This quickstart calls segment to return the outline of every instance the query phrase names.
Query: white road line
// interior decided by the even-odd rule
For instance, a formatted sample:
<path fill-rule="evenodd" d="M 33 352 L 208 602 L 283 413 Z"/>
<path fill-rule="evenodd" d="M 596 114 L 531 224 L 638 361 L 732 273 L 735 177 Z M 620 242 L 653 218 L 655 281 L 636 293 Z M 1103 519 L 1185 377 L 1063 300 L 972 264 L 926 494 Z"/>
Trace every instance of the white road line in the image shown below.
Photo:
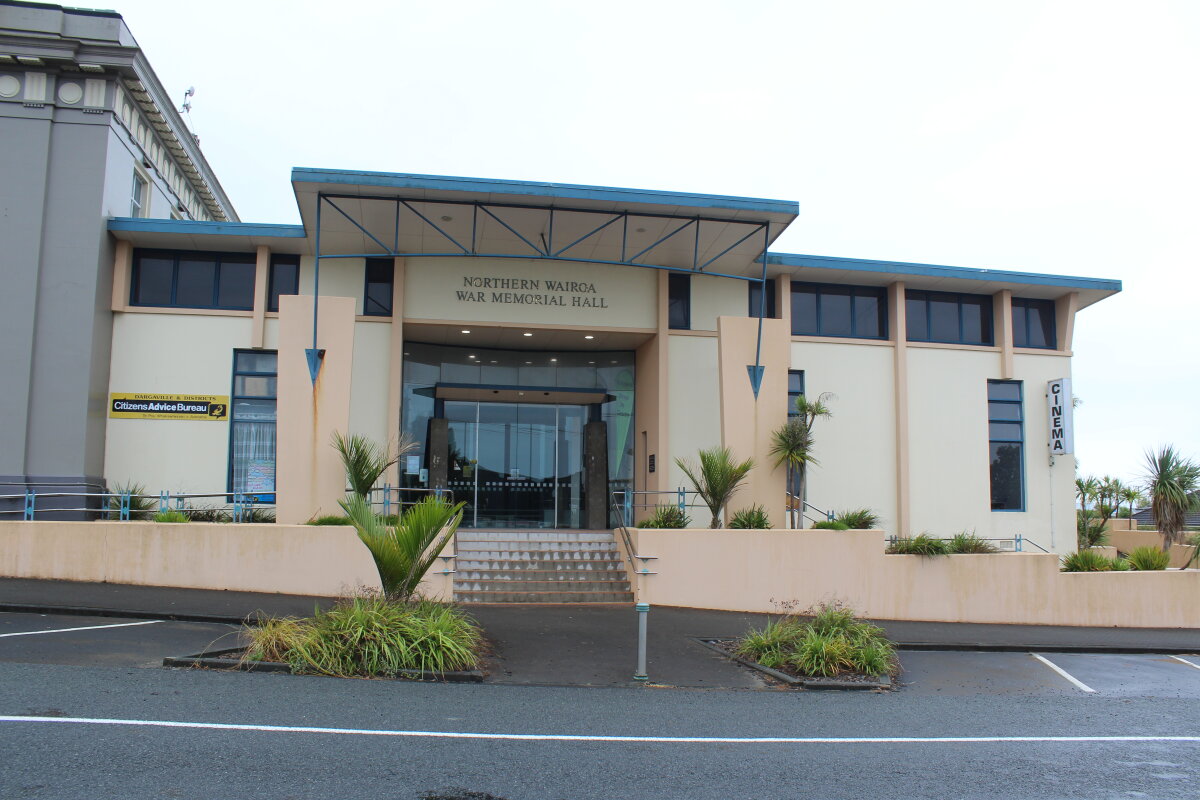
<path fill-rule="evenodd" d="M 441 731 L 421 731 L 268 725 L 125 719 L 24 716 L 0 716 L 0 723 L 48 723 L 264 732 L 350 735 L 392 737 L 532 741 L 664 743 L 703 744 L 808 744 L 1011 743 L 1076 743 L 1169 742 L 1200 743 L 1200 736 L 986 736 L 964 737 L 700 737 L 495 733 Z"/>
<path fill-rule="evenodd" d="M 0 638 L 21 636 L 49 634 L 102 629 L 155 624 L 162 620 L 150 620 L 137 622 L 92 626 L 58 629 L 34 631 L 9 633 L 0 634 Z"/>
<path fill-rule="evenodd" d="M 1080 681 L 1060 667 L 1042 656 L 1035 653 L 1030 653 L 1031 656 L 1048 666 L 1085 693 L 1096 693 L 1096 691 Z"/>
<path fill-rule="evenodd" d="M 1189 660 L 1182 658 L 1178 656 L 1171 656 L 1171 658 L 1182 663 L 1194 668 L 1200 670 L 1200 664 L 1197 664 Z"/>

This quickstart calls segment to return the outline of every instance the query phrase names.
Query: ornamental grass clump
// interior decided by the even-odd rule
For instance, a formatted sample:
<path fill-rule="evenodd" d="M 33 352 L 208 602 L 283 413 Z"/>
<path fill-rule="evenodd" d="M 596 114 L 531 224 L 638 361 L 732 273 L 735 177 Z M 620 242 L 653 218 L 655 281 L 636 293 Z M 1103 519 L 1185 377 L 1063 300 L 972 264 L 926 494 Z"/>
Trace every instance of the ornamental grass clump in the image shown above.
<path fill-rule="evenodd" d="M 859 508 L 836 513 L 835 521 L 844 523 L 848 529 L 858 529 L 862 530 L 875 529 L 879 527 L 880 519 L 879 515 L 867 508 Z"/>
<path fill-rule="evenodd" d="M 690 517 L 681 509 L 677 506 L 671 505 L 659 505 L 651 516 L 637 524 L 637 528 L 686 529 L 691 522 Z"/>
<path fill-rule="evenodd" d="M 731 515 L 730 522 L 728 527 L 732 529 L 768 529 L 772 527 L 770 519 L 764 507 L 760 504 L 756 504 L 748 508 L 738 510 Z"/>
<path fill-rule="evenodd" d="M 877 676 L 893 672 L 897 665 L 894 646 L 877 626 L 857 619 L 852 609 L 836 605 L 828 605 L 821 608 L 810 622 L 793 616 L 769 622 L 762 629 L 751 630 L 736 645 L 736 654 L 764 666 L 806 676 L 830 677 L 849 674 Z"/>
<path fill-rule="evenodd" d="M 950 553 L 949 545 L 944 541 L 923 533 L 913 537 L 898 537 L 886 548 L 885 553 L 890 554 L 933 556 L 946 555 Z"/>
<path fill-rule="evenodd" d="M 952 554 L 985 554 L 1001 552 L 994 544 L 974 534 L 963 531 L 954 535 L 948 543 L 948 551 Z"/>
<path fill-rule="evenodd" d="M 1170 561 L 1170 554 L 1155 546 L 1144 546 L 1133 549 L 1126 557 L 1131 569 L 1142 571 L 1155 571 L 1168 569 Z"/>
<path fill-rule="evenodd" d="M 1063 558 L 1061 572 L 1125 571 L 1131 569 L 1131 565 L 1123 559 L 1111 559 L 1098 550 L 1085 549 L 1068 555 Z"/>
<path fill-rule="evenodd" d="M 187 523 L 191 521 L 189 516 L 182 511 L 176 510 L 160 511 L 153 516 L 153 521 L 159 523 Z"/>
<path fill-rule="evenodd" d="M 343 677 L 394 677 L 404 672 L 415 671 L 439 674 L 477 668 L 481 639 L 480 631 L 473 621 L 458 608 L 429 601 L 399 602 L 382 597 L 357 597 L 342 601 L 327 611 L 318 611 L 310 618 L 265 619 L 245 631 L 250 643 L 244 657 L 246 661 L 272 661 L 286 663 L 294 674 L 316 674 Z"/>

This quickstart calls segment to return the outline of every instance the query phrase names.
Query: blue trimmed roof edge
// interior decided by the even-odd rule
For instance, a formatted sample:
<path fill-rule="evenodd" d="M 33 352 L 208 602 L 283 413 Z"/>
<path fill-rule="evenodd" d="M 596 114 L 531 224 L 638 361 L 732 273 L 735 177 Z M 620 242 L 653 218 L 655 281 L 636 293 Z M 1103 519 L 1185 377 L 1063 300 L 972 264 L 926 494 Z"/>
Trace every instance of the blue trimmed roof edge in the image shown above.
<path fill-rule="evenodd" d="M 122 218 L 109 218 L 107 230 L 114 231 L 208 235 L 223 235 L 282 238 L 305 238 L 307 234 L 304 225 L 185 220 L 138 218 Z"/>
<path fill-rule="evenodd" d="M 633 202 L 784 214 L 795 216 L 799 215 L 799 202 L 793 201 L 680 192 L 669 192 L 627 188 L 482 178 L 294 167 L 290 176 L 293 183 L 328 183 L 386 188 L 403 188 L 525 195 L 536 197 L 600 200 L 618 202 Z"/>
<path fill-rule="evenodd" d="M 768 263 L 780 266 L 793 266 L 908 275 L 931 277 L 1055 286 L 1117 292 L 1122 291 L 1122 282 L 1118 280 L 975 268 L 824 256 L 768 252 Z"/>

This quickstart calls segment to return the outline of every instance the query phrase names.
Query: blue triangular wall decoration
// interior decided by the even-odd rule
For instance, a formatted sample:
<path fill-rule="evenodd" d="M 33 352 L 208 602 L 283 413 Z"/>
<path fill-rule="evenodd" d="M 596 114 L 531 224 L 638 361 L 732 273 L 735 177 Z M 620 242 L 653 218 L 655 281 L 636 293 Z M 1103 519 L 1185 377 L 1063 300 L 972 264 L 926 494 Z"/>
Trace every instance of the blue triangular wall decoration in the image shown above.
<path fill-rule="evenodd" d="M 310 348 L 305 350 L 306 358 L 312 382 L 314 385 L 319 374 L 325 352 L 325 349 L 312 349 Z"/>
<path fill-rule="evenodd" d="M 757 400 L 765 369 L 765 367 L 760 365 L 748 365 L 747 368 L 753 392 Z"/>

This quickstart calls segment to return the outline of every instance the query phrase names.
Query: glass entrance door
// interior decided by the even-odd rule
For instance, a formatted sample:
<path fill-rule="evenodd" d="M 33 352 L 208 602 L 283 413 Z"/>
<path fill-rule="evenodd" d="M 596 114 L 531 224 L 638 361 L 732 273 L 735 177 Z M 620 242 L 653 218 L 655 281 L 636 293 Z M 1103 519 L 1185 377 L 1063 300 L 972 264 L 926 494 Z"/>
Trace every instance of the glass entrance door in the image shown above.
<path fill-rule="evenodd" d="M 449 433 L 448 485 L 457 500 L 467 501 L 462 525 L 484 528 L 532 528 L 579 527 L 582 520 L 584 495 L 583 454 L 583 428 L 586 421 L 585 406 L 446 401 L 445 412 Z"/>

